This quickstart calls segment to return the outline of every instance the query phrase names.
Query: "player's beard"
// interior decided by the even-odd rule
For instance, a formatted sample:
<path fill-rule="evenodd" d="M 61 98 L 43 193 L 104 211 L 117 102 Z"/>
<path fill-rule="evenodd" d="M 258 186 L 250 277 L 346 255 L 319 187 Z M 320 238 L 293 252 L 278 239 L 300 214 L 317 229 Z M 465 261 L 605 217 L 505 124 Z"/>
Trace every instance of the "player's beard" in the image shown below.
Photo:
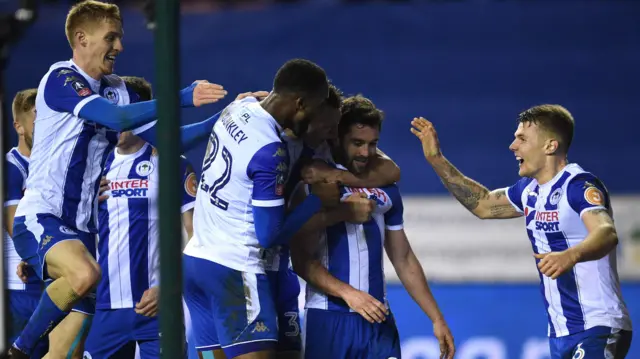
<path fill-rule="evenodd" d="M 298 138 L 300 138 L 306 133 L 309 126 L 310 121 L 306 119 L 305 119 L 301 121 L 292 121 L 292 125 L 287 127 L 293 132 L 293 134 Z"/>

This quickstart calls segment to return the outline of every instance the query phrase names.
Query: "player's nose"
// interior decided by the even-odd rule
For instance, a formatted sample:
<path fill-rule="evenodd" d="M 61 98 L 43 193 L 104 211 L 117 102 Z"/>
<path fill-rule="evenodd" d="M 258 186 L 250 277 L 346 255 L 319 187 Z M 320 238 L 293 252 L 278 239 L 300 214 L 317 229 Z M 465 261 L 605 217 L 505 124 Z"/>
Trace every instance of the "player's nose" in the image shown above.
<path fill-rule="evenodd" d="M 123 51 L 124 50 L 122 41 L 119 39 L 118 39 L 114 41 L 114 50 L 115 50 L 119 53 Z"/>

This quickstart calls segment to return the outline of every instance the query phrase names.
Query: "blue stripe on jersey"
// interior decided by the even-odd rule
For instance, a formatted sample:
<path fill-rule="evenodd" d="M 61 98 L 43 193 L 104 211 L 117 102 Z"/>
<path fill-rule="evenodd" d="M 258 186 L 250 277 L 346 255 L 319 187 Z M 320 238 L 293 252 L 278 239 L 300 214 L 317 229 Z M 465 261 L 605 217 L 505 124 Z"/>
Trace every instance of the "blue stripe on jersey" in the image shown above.
<path fill-rule="evenodd" d="M 585 323 L 584 314 L 581 307 L 574 270 L 570 270 L 556 279 L 563 313 L 567 320 L 566 326 L 570 333 L 575 333 L 583 331 L 585 327 Z M 567 240 L 563 232 L 550 232 L 546 234 L 551 250 L 555 252 L 563 251 L 568 248 Z"/>
<path fill-rule="evenodd" d="M 369 294 L 384 304 L 384 282 L 382 266 L 382 260 L 383 256 L 382 249 L 382 233 L 375 219 L 373 219 L 363 224 L 364 233 L 366 237 L 367 248 L 368 252 L 369 272 Z"/>
<path fill-rule="evenodd" d="M 349 245 L 347 232 L 345 223 L 339 223 L 326 229 L 327 243 L 327 253 L 328 261 L 327 270 L 335 277 L 339 280 L 345 283 L 350 283 L 350 272 L 349 267 L 350 263 L 349 256 Z M 328 296 L 328 310 L 349 311 L 349 307 L 342 299 L 335 297 Z"/>
<path fill-rule="evenodd" d="M 132 295 L 134 302 L 138 302 L 142 296 L 145 290 L 149 288 L 149 217 L 149 198 L 128 198 L 129 216 L 129 246 Z M 138 164 L 144 161 L 150 161 L 153 149 L 153 146 L 147 146 L 145 152 L 135 159 L 132 165 L 128 178 L 131 179 L 145 179 L 149 176 L 142 176 L 137 173 L 136 168 Z"/>
<path fill-rule="evenodd" d="M 86 170 L 91 140 L 95 135 L 95 127 L 87 124 L 83 122 L 83 127 L 76 141 L 68 166 L 68 171 L 65 176 L 64 193 L 67 194 L 63 197 L 62 210 L 62 220 L 70 227 L 76 229 L 76 220 L 79 207 L 84 180 L 84 175 Z"/>
<path fill-rule="evenodd" d="M 567 171 L 565 171 L 559 179 L 553 185 L 550 190 L 549 195 L 548 197 L 547 195 L 547 203 L 545 203 L 545 209 L 548 210 L 556 210 L 558 207 L 558 203 L 554 204 L 551 203 L 552 195 L 557 189 L 562 188 L 562 187 L 568 178 L 570 177 L 571 173 Z"/>
<path fill-rule="evenodd" d="M 98 221 L 104 225 L 99 226 L 98 257 L 98 262 L 103 273 L 102 278 L 98 285 L 97 290 L 96 308 L 101 309 L 110 309 L 110 298 L 109 263 L 108 259 L 109 251 L 109 238 L 110 234 L 109 221 L 109 214 L 107 201 L 104 201 L 99 204 Z M 108 173 L 115 158 L 114 151 L 105 152 L 107 155 L 104 167 L 104 174 Z"/>
<path fill-rule="evenodd" d="M 28 178 L 28 172 L 29 164 L 22 156 L 18 151 L 17 148 L 13 148 L 10 152 L 16 160 L 21 167 L 22 172 L 26 174 Z M 23 180 L 26 180 L 26 176 L 25 179 Z"/>
<path fill-rule="evenodd" d="M 546 294 L 546 289 L 544 285 L 543 275 L 539 270 L 538 272 L 540 280 L 540 289 L 544 303 L 547 314 L 550 331 L 549 334 L 550 337 L 555 337 L 556 335 L 555 328 L 552 322 L 551 317 L 548 310 L 549 308 L 549 303 L 546 297 L 545 292 Z M 535 238 L 532 230 L 527 229 L 527 234 L 531 242 L 534 253 L 539 254 L 539 252 L 535 243 Z M 536 267 L 540 261 L 539 259 L 535 259 Z"/>

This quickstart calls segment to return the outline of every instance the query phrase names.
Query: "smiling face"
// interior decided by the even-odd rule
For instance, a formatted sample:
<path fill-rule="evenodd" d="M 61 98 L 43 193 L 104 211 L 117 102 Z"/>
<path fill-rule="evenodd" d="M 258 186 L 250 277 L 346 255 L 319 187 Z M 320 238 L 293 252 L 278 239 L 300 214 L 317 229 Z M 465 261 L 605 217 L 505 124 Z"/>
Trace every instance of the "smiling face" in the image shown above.
<path fill-rule="evenodd" d="M 81 2 L 73 6 L 67 16 L 65 27 L 67 38 L 74 52 L 74 60 L 86 72 L 91 76 L 96 78 L 113 73 L 116 56 L 123 51 L 122 40 L 123 35 L 122 22 L 119 9 L 116 5 L 91 0 Z"/>
<path fill-rule="evenodd" d="M 529 122 L 520 123 L 514 135 L 515 139 L 508 148 L 513 151 L 519 164 L 519 175 L 522 177 L 534 177 L 545 165 L 547 155 L 546 151 L 547 143 L 547 137 L 545 132 L 539 128 L 537 124 Z"/>
<path fill-rule="evenodd" d="M 378 128 L 358 123 L 350 126 L 349 131 L 340 139 L 341 154 L 345 167 L 351 172 L 357 174 L 364 173 L 367 169 L 371 159 L 376 155 L 380 132 Z"/>
<path fill-rule="evenodd" d="M 88 30 L 81 29 L 79 34 L 77 44 L 74 50 L 80 57 L 84 59 L 84 62 L 90 71 L 95 72 L 101 75 L 108 75 L 113 73 L 116 58 L 123 50 L 122 40 L 123 34 L 121 22 L 113 20 L 104 20 L 99 23 L 88 27 Z"/>

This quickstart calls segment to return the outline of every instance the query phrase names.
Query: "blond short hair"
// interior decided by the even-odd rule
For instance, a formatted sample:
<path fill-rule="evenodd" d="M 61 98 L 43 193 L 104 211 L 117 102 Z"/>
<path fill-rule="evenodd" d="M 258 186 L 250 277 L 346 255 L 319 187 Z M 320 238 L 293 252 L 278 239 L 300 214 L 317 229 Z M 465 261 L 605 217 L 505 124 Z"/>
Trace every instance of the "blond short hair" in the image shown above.
<path fill-rule="evenodd" d="M 13 100 L 12 107 L 12 112 L 14 120 L 18 120 L 25 114 L 33 110 L 35 106 L 35 102 L 37 93 L 37 89 L 33 88 L 34 89 L 26 89 L 21 91 L 16 94 Z"/>
<path fill-rule="evenodd" d="M 87 0 L 78 3 L 73 6 L 72 7 L 67 15 L 65 26 L 65 31 L 67 39 L 71 47 L 74 48 L 74 34 L 77 29 L 88 24 L 92 25 L 104 21 L 116 21 L 122 23 L 121 14 L 117 5 L 93 0 Z"/>

